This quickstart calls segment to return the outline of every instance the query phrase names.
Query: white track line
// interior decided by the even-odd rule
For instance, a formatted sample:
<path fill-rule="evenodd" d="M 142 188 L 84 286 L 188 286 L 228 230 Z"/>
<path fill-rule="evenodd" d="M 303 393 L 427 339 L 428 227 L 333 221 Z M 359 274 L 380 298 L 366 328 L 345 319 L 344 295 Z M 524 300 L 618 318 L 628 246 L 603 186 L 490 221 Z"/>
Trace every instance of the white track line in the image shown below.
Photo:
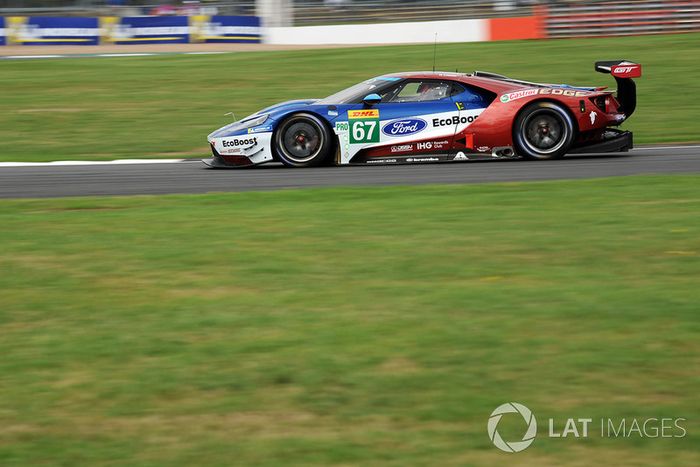
<path fill-rule="evenodd" d="M 57 166 L 78 166 L 101 165 L 118 165 L 141 164 L 168 164 L 184 162 L 197 162 L 201 159 L 195 158 L 189 158 L 187 159 L 124 159 L 105 161 L 74 160 L 43 162 L 0 162 L 0 168 L 7 167 L 34 167 Z M 659 147 L 650 146 L 634 148 L 633 151 L 654 150 L 683 149 L 699 149 L 700 145 L 688 145 L 684 146 L 657 146 Z"/>
<path fill-rule="evenodd" d="M 146 56 L 150 56 L 157 55 L 154 53 L 112 53 L 106 54 L 108 53 L 104 53 L 102 54 L 98 54 L 95 56 L 100 57 L 127 57 Z"/>
<path fill-rule="evenodd" d="M 2 58 L 13 59 L 27 59 L 54 58 L 60 58 L 64 56 L 62 55 L 15 55 L 11 56 L 6 56 Z"/>
<path fill-rule="evenodd" d="M 656 150 L 679 149 L 696 149 L 700 148 L 700 145 L 686 145 L 682 146 L 652 146 L 640 147 L 636 147 L 633 149 L 634 151 L 649 150 Z"/>
<path fill-rule="evenodd" d="M 73 54 L 39 55 L 12 55 L 4 56 L 0 55 L 0 60 L 5 59 L 31 59 L 54 58 L 83 58 L 106 57 L 132 57 L 153 56 L 164 55 L 162 56 L 173 55 L 213 55 L 234 53 L 231 51 L 195 51 L 191 52 L 154 52 L 132 53 L 106 53 L 96 54 L 92 53 L 84 54 Z"/>
<path fill-rule="evenodd" d="M 42 162 L 0 162 L 0 168 L 5 167 L 34 167 L 57 166 L 77 166 L 100 165 L 118 165 L 141 164 L 166 164 L 177 163 L 194 160 L 197 161 L 200 159 L 119 159 L 121 160 L 101 161 L 64 161 Z"/>

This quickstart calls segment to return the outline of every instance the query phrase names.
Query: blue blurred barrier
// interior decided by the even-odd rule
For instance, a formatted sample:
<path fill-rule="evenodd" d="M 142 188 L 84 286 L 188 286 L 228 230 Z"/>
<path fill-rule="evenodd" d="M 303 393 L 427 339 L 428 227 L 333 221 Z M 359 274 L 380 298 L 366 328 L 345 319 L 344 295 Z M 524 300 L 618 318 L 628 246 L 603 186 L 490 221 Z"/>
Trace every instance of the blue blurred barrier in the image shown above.
<path fill-rule="evenodd" d="M 0 45 L 57 45 L 140 44 L 149 43 L 153 44 L 198 42 L 211 43 L 260 43 L 262 36 L 260 17 L 254 16 L 214 16 L 198 15 L 191 16 L 102 17 L 98 18 L 70 17 L 0 17 Z"/>
<path fill-rule="evenodd" d="M 260 18 L 255 16 L 212 16 L 206 18 L 203 28 L 199 32 L 198 41 L 210 43 L 259 43 L 261 40 Z"/>
<path fill-rule="evenodd" d="M 8 22 L 8 27 L 3 28 L 6 32 L 9 42 L 21 45 L 97 45 L 99 41 L 99 26 L 97 18 L 70 17 L 11 17 Z"/>
<path fill-rule="evenodd" d="M 108 29 L 105 33 L 105 37 L 107 41 L 117 44 L 159 43 L 189 43 L 189 18 L 185 16 L 155 16 L 151 17 L 121 17 L 118 22 L 111 23 L 113 27 Z"/>

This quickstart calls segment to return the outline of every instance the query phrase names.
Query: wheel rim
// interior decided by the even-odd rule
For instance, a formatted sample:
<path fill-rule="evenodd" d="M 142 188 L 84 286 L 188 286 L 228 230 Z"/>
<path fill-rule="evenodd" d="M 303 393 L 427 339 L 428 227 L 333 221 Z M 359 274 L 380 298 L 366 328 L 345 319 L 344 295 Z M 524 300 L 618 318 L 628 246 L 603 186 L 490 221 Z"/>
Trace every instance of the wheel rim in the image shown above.
<path fill-rule="evenodd" d="M 561 149 L 568 137 L 568 129 L 561 117 L 547 110 L 540 110 L 529 115 L 525 121 L 523 126 L 524 130 L 524 143 L 532 151 L 539 154 L 551 154 Z"/>
<path fill-rule="evenodd" d="M 293 162 L 298 163 L 308 162 L 318 155 L 323 145 L 323 138 L 322 133 L 318 127 L 313 123 L 305 120 L 300 121 L 298 120 L 290 123 L 283 131 L 281 137 L 281 148 L 287 158 Z"/>

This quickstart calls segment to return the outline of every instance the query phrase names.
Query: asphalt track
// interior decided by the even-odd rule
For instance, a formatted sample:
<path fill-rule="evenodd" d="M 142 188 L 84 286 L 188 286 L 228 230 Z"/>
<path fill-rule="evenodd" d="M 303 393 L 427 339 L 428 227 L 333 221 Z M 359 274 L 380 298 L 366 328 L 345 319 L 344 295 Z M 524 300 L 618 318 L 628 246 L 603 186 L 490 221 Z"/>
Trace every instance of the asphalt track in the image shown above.
<path fill-rule="evenodd" d="M 675 146 L 671 147 L 642 147 L 625 154 L 568 156 L 558 161 L 508 161 L 502 160 L 403 166 L 364 166 L 291 169 L 276 165 L 264 166 L 248 169 L 221 170 L 209 169 L 199 160 L 163 163 L 39 166 L 25 167 L 0 167 L 0 198 L 31 198 L 100 195 L 122 195 L 227 192 L 315 187 L 438 184 L 451 184 L 594 178 L 643 174 L 669 174 L 700 173 L 700 146 Z"/>

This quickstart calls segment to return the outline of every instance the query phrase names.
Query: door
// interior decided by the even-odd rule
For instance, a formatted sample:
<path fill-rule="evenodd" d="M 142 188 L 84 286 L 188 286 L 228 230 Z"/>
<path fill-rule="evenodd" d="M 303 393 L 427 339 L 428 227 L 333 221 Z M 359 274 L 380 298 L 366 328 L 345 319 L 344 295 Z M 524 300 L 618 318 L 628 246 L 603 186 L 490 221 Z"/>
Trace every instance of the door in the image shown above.
<path fill-rule="evenodd" d="M 380 94 L 381 102 L 370 107 L 360 104 L 353 105 L 348 111 L 348 149 L 351 156 L 351 162 L 432 162 L 438 160 L 448 160 L 448 155 L 454 146 L 454 134 L 460 123 L 458 107 L 452 97 L 455 91 L 461 92 L 465 89 L 448 80 L 424 79 L 406 79 L 389 88 L 382 90 Z M 410 156 L 431 154 L 431 158 L 406 160 Z"/>
<path fill-rule="evenodd" d="M 456 106 L 459 110 L 459 122 L 456 129 L 455 142 L 455 150 L 460 151 L 460 150 L 473 151 L 474 134 L 469 128 L 477 119 L 480 114 L 488 107 L 489 102 L 482 92 L 476 89 L 471 89 L 456 82 L 452 96 Z M 479 149 L 480 152 L 486 152 L 489 148 L 484 147 Z"/>
<path fill-rule="evenodd" d="M 453 86 L 452 82 L 445 80 L 423 79 L 408 79 L 382 97 L 382 102 L 376 106 L 380 110 L 381 122 L 381 132 L 385 137 L 385 142 L 390 143 L 396 141 L 418 141 L 420 145 L 416 147 L 416 152 L 426 151 L 426 144 L 420 144 L 420 141 L 427 142 L 434 139 L 449 139 L 451 148 L 451 140 L 459 123 L 458 116 L 459 111 L 451 97 Z M 442 145 L 439 150 L 450 149 Z"/>

